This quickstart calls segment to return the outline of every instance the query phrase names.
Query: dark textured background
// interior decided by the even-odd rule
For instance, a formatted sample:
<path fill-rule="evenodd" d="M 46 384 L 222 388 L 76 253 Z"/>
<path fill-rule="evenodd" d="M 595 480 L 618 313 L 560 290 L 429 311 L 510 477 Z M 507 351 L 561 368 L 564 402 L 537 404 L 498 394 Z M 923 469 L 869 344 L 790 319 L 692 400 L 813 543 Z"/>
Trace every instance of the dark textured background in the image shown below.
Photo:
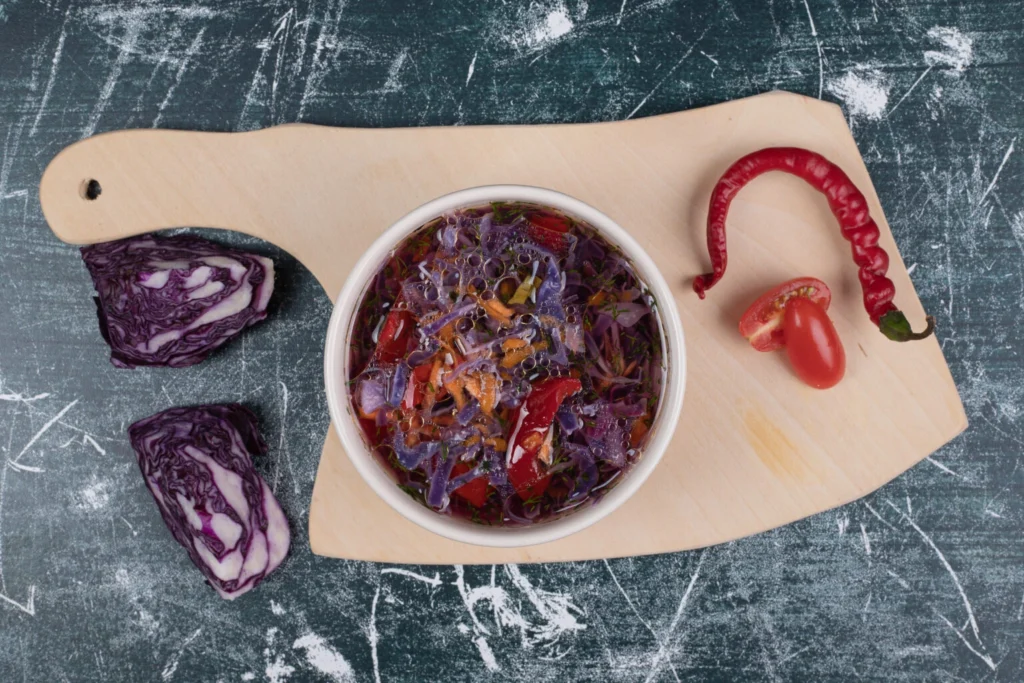
<path fill-rule="evenodd" d="M 522 679 L 552 681 L 1024 681 L 1024 565 L 1022 315 L 1024 288 L 1024 2 L 808 0 L 694 2 L 655 0 L 504 2 L 214 2 L 190 5 L 0 1 L 0 453 L 0 681 L 477 681 Z M 240 130 L 299 120 L 352 127 L 610 120 L 695 107 L 780 88 L 842 102 L 925 306 L 938 316 L 940 339 L 972 421 L 969 432 L 871 497 L 781 529 L 701 552 L 624 560 L 543 566 L 395 568 L 312 557 L 305 530 L 313 478 L 328 420 L 321 380 L 322 345 L 330 304 L 307 270 L 270 246 L 230 237 L 279 259 L 280 285 L 272 318 L 198 368 L 120 371 L 108 365 L 89 299 L 91 288 L 76 251 L 51 235 L 38 208 L 37 183 L 46 164 L 62 147 L 97 132 L 132 126 Z M 256 591 L 231 604 L 215 597 L 165 531 L 124 438 L 126 424 L 174 404 L 241 400 L 259 412 L 272 452 L 260 466 L 293 521 L 296 540 L 287 563 Z"/>

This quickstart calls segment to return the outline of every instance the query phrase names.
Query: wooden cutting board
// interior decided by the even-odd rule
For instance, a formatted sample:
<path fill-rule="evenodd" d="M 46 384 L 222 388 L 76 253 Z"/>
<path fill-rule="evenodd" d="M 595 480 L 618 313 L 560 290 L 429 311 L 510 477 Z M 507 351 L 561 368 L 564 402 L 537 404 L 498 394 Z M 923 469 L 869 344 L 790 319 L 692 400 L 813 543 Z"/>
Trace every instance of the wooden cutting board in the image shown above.
<path fill-rule="evenodd" d="M 568 193 L 611 215 L 644 246 L 673 288 L 687 338 L 688 380 L 682 419 L 662 463 L 633 499 L 597 525 L 561 541 L 517 549 L 480 548 L 447 540 L 413 525 L 386 506 L 357 475 L 332 428 L 328 433 L 310 507 L 309 538 L 314 553 L 342 558 L 407 563 L 470 563 L 560 561 L 669 552 L 716 544 L 763 531 L 857 499 L 919 462 L 966 428 L 966 415 L 936 339 L 900 345 L 884 339 L 863 311 L 855 266 L 824 199 L 797 179 L 779 173 L 760 178 L 738 196 L 730 215 L 730 264 L 727 276 L 702 303 L 689 289 L 692 277 L 708 269 L 704 223 L 710 190 L 721 172 L 737 157 L 764 146 L 793 145 L 818 150 L 840 165 L 867 195 L 889 253 L 899 306 L 919 328 L 925 315 L 893 240 L 864 164 L 838 106 L 779 92 L 696 110 L 631 121 L 578 125 L 393 129 L 344 129 L 298 124 L 245 133 L 128 130 L 95 136 L 64 149 L 46 169 L 39 189 L 44 214 L 59 238 L 80 245 L 164 228 L 198 226 L 237 230 L 275 243 L 306 264 L 333 299 L 351 267 L 376 236 L 407 211 L 441 194 L 478 184 L 511 183 L 545 186 Z M 823 278 L 835 292 L 830 312 L 847 350 L 848 374 L 839 386 L 824 393 L 804 386 L 791 373 L 784 354 L 756 354 L 735 331 L 740 314 L 759 293 L 782 281 L 801 274 Z M 95 179 L 103 192 L 91 201 L 84 189 Z"/>

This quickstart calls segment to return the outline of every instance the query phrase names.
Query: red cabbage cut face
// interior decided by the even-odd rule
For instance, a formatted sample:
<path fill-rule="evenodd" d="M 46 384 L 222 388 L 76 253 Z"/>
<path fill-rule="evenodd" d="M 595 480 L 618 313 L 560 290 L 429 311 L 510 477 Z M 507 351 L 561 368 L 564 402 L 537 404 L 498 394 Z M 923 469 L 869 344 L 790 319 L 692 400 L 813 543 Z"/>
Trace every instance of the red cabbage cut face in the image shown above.
<path fill-rule="evenodd" d="M 252 589 L 282 562 L 289 549 L 290 533 L 287 519 L 270 489 L 253 467 L 252 456 L 266 454 L 267 448 L 257 429 L 256 418 L 250 410 L 238 404 L 224 404 L 170 409 L 135 423 L 127 430 L 145 481 L 158 505 L 165 524 L 209 582 L 224 599 L 232 599 Z"/>
<path fill-rule="evenodd" d="M 96 301 L 101 333 L 111 348 L 111 362 L 117 367 L 154 366 L 185 367 L 200 362 L 216 349 L 238 335 L 243 329 L 264 319 L 274 283 L 274 264 L 269 258 L 221 246 L 198 237 L 186 235 L 168 236 L 143 235 L 122 240 L 83 247 L 81 252 L 98 294 Z"/>

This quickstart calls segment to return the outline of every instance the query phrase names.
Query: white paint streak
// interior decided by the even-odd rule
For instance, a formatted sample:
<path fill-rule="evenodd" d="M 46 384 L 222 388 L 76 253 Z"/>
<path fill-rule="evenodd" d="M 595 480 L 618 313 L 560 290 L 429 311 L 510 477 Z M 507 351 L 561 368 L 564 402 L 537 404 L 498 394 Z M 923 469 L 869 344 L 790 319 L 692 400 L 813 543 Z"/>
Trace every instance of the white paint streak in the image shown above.
<path fill-rule="evenodd" d="M 87 434 L 83 434 L 82 441 L 83 445 L 89 445 L 93 447 L 96 451 L 102 455 L 107 455 L 106 450 L 99 445 L 92 435 L 85 433 Z"/>
<path fill-rule="evenodd" d="M 896 110 L 909 96 L 917 86 L 928 74 L 932 70 L 933 66 L 928 66 L 920 76 L 918 77 L 907 91 L 893 107 L 886 112 L 885 116 L 886 118 Z"/>
<path fill-rule="evenodd" d="M 270 600 L 270 606 L 271 612 L 276 616 L 282 616 L 286 614 L 286 610 L 280 604 L 273 600 Z"/>
<path fill-rule="evenodd" d="M 818 99 L 821 99 L 823 93 L 824 79 L 824 60 L 822 43 L 819 38 L 810 8 L 807 0 L 803 0 L 809 21 L 811 30 L 811 34 L 815 42 L 819 63 L 819 80 Z"/>
<path fill-rule="evenodd" d="M 16 463 L 12 462 L 8 462 L 9 466 L 15 470 L 28 473 L 44 473 L 46 469 Z"/>
<path fill-rule="evenodd" d="M 1002 171 L 1014 150 L 1016 139 L 1016 137 L 1010 144 L 1004 155 L 1004 156 L 992 180 L 982 195 L 978 202 L 979 205 L 983 203 L 987 197 L 995 187 Z"/>
<path fill-rule="evenodd" d="M 707 551 L 705 550 L 701 554 L 695 569 L 681 599 L 671 622 L 664 637 L 664 642 L 655 655 L 651 663 L 651 667 L 644 683 L 651 683 L 656 680 L 669 645 L 673 635 L 684 612 L 690 596 L 699 576 Z"/>
<path fill-rule="evenodd" d="M 930 456 L 926 458 L 927 461 L 942 471 L 959 478 L 964 478 L 952 470 L 945 465 L 935 460 Z"/>
<path fill-rule="evenodd" d="M 341 654 L 327 643 L 323 637 L 311 632 L 302 636 L 294 641 L 292 648 L 305 651 L 308 664 L 321 673 L 336 683 L 342 683 L 346 681 L 354 681 L 354 673 L 350 665 Z"/>
<path fill-rule="evenodd" d="M 622 0 L 616 22 L 616 26 L 622 25 L 621 23 L 626 5 L 628 0 Z"/>
<path fill-rule="evenodd" d="M 957 629 L 945 616 L 938 614 L 939 618 L 953 631 L 969 650 L 984 662 L 992 671 L 996 670 L 997 666 L 991 656 L 982 653 L 975 649 L 959 629 Z"/>
<path fill-rule="evenodd" d="M 936 554 L 952 579 L 965 607 L 972 630 L 977 641 L 981 644 L 979 629 L 972 606 L 961 583 L 959 578 L 945 556 L 934 542 L 913 520 L 890 501 L 886 501 L 891 508 L 897 511 L 900 515 L 922 538 Z"/>
<path fill-rule="evenodd" d="M 400 79 L 401 70 L 408 57 L 409 52 L 409 48 L 403 48 L 393 61 L 389 67 L 388 76 L 382 89 L 382 93 L 393 93 L 402 91 Z"/>
<path fill-rule="evenodd" d="M 201 633 L 203 629 L 199 628 L 188 637 L 174 654 L 169 659 L 162 672 L 161 676 L 164 681 L 170 681 L 173 677 L 177 670 L 181 657 L 188 645 L 192 643 Z"/>
<path fill-rule="evenodd" d="M 283 381 L 278 382 L 282 392 L 281 415 L 281 423 L 279 441 L 279 451 L 283 453 L 293 485 L 294 494 L 299 496 L 300 488 L 295 473 L 292 459 L 286 438 L 286 433 L 288 421 L 287 416 L 289 397 L 289 392 L 287 387 Z M 274 488 L 276 493 L 276 486 L 279 478 L 280 468 L 278 468 L 275 478 Z"/>
<path fill-rule="evenodd" d="M 661 87 L 685 61 L 693 52 L 696 47 L 704 37 L 709 29 L 705 30 L 661 80 L 658 81 L 654 87 L 625 118 L 630 119 L 643 107 L 654 93 L 658 91 Z"/>
<path fill-rule="evenodd" d="M 485 637 L 481 635 L 477 637 L 474 641 L 477 646 L 481 658 L 486 669 L 492 672 L 500 671 L 501 669 L 496 660 L 495 656 L 488 643 Z"/>
<path fill-rule="evenodd" d="M 135 49 L 138 38 L 143 25 L 141 22 L 128 22 L 126 26 L 126 33 L 124 41 L 120 47 L 118 55 L 112 66 L 108 77 L 101 90 L 97 101 L 94 107 L 88 123 L 82 132 L 82 137 L 87 138 L 94 134 L 103 113 L 109 101 L 123 69 L 131 54 Z"/>
<path fill-rule="evenodd" d="M 38 128 L 39 123 L 49 101 L 62 55 L 67 33 L 67 26 L 71 11 L 70 5 L 68 6 L 51 62 L 51 66 L 47 82 L 32 126 L 29 133 L 30 138 L 34 136 Z"/>
<path fill-rule="evenodd" d="M 941 50 L 924 52 L 924 58 L 927 65 L 950 69 L 958 74 L 963 72 L 973 62 L 973 39 L 963 35 L 956 27 L 944 27 L 936 26 L 928 30 L 927 37 L 941 44 Z"/>
<path fill-rule="evenodd" d="M 656 633 L 652 627 L 642 616 L 612 570 L 607 558 L 603 561 L 606 568 L 613 581 L 634 614 L 643 626 L 650 632 L 659 648 L 665 645 L 662 638 Z M 676 681 L 680 680 L 673 662 L 669 658 L 668 663 L 672 673 Z"/>
<path fill-rule="evenodd" d="M 4 594 L 0 593 L 0 599 L 5 603 L 15 607 L 30 616 L 35 616 L 34 599 L 36 591 L 36 586 L 30 585 L 28 589 L 28 598 L 25 604 L 17 602 Z"/>
<path fill-rule="evenodd" d="M 473 57 L 469 66 L 465 83 L 468 87 L 468 85 L 473 76 L 478 55 L 478 52 L 476 52 Z"/>
<path fill-rule="evenodd" d="M 828 84 L 828 91 L 842 101 L 851 117 L 863 117 L 873 120 L 880 120 L 885 113 L 888 102 L 889 85 L 884 74 L 875 70 L 868 70 L 858 71 L 852 70 L 847 72 L 840 78 L 830 80 Z"/>
<path fill-rule="evenodd" d="M 407 570 L 399 568 L 386 568 L 381 570 L 381 574 L 391 574 L 405 576 L 428 584 L 435 588 L 440 586 L 442 582 L 438 573 L 435 572 L 435 574 L 432 578 Z"/>
<path fill-rule="evenodd" d="M 863 523 L 860 524 L 862 540 L 867 556 L 871 556 L 872 553 L 870 540 L 865 526 Z"/>
<path fill-rule="evenodd" d="M 11 462 L 12 465 L 17 465 L 20 460 L 31 447 L 56 423 L 73 407 L 77 404 L 78 399 L 76 399 L 68 404 L 52 418 L 44 424 L 42 428 L 34 435 Z"/>
<path fill-rule="evenodd" d="M 887 573 L 893 578 L 905 589 L 910 590 L 911 588 L 910 584 L 903 578 L 890 569 L 886 569 Z"/>
<path fill-rule="evenodd" d="M 158 112 L 153 121 L 152 128 L 158 127 L 164 111 L 170 102 L 175 91 L 181 82 L 184 75 L 191 60 L 198 52 L 202 44 L 202 39 L 206 29 L 204 27 L 199 30 L 190 46 L 183 54 L 174 80 L 166 93 L 164 98 L 158 108 Z"/>
<path fill-rule="evenodd" d="M 376 614 L 378 602 L 380 594 L 380 586 L 378 585 L 373 598 L 371 608 L 371 614 L 367 632 L 367 637 L 371 650 L 371 657 L 375 683 L 381 683 L 380 669 L 378 651 L 379 633 L 376 627 Z"/>

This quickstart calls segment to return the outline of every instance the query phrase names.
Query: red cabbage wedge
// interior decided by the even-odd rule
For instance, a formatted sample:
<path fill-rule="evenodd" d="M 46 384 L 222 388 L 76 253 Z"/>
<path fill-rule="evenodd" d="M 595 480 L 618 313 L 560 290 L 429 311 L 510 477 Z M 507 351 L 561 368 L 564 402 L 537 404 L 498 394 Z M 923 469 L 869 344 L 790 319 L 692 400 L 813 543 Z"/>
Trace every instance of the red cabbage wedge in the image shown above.
<path fill-rule="evenodd" d="M 238 335 L 243 329 L 264 319 L 274 283 L 274 264 L 269 258 L 218 245 L 192 235 L 161 236 L 143 235 L 117 241 L 82 247 L 81 252 L 98 294 L 96 301 L 101 333 L 111 348 L 111 362 L 118 367 L 155 366 L 186 367 L 200 362 L 216 349 Z"/>
<path fill-rule="evenodd" d="M 282 562 L 289 549 L 290 533 L 287 519 L 270 489 L 253 467 L 252 456 L 265 454 L 268 448 L 258 431 L 256 416 L 238 403 L 169 409 L 135 423 L 127 430 L 145 481 L 158 505 L 165 524 L 215 590 L 225 599 L 232 599 L 252 589 Z"/>

